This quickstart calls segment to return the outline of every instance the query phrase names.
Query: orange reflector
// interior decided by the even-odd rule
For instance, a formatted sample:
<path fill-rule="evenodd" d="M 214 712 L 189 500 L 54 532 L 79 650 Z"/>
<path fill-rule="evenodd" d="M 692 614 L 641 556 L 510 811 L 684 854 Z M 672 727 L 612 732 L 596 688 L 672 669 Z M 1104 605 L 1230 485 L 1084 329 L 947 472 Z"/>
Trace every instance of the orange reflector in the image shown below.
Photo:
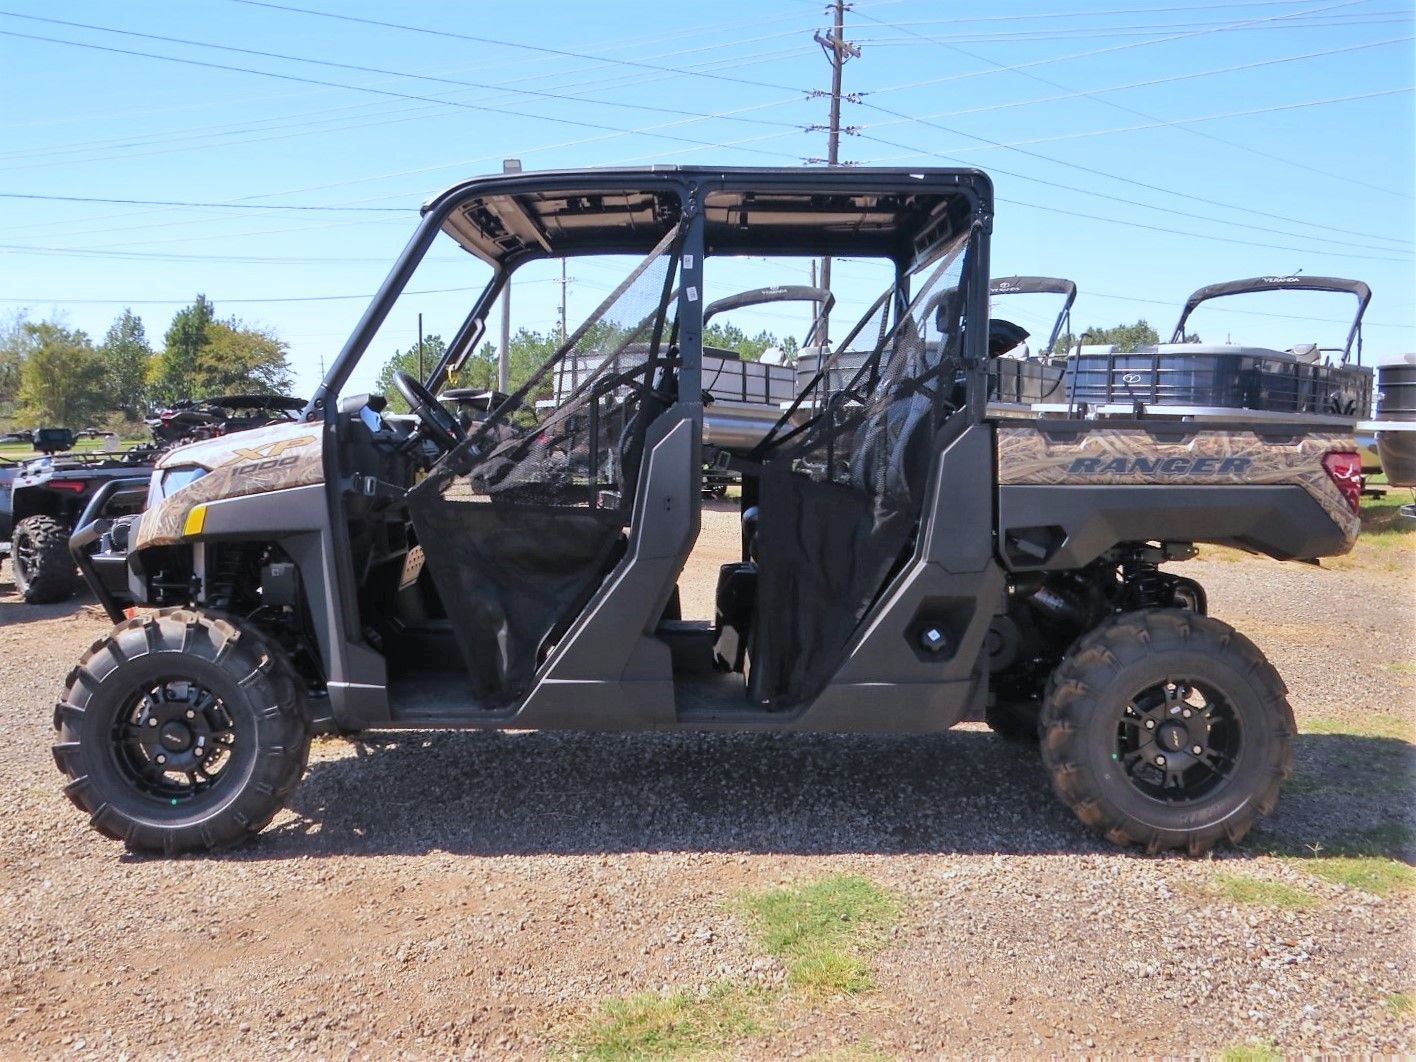
<path fill-rule="evenodd" d="M 206 513 L 206 505 L 197 505 L 187 514 L 184 524 L 183 533 L 184 537 L 198 536 L 203 532 Z"/>

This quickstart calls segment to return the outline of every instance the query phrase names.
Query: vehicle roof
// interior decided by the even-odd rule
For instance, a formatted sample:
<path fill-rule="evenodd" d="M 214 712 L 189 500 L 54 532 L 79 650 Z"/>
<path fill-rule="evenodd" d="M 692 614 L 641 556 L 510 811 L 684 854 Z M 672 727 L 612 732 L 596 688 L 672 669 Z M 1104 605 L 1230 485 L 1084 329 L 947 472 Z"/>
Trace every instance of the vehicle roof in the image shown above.
<path fill-rule="evenodd" d="M 482 177 L 456 184 L 425 204 L 424 213 L 444 213 L 443 228 L 469 252 L 497 266 L 535 257 L 605 253 L 644 253 L 681 219 L 681 202 L 691 199 L 703 209 L 708 253 L 797 255 L 848 254 L 907 262 L 924 257 L 943 240 L 967 227 L 974 219 L 992 216 L 992 188 L 988 177 L 979 170 L 934 168 L 755 168 L 656 166 L 647 168 L 540 171 Z"/>

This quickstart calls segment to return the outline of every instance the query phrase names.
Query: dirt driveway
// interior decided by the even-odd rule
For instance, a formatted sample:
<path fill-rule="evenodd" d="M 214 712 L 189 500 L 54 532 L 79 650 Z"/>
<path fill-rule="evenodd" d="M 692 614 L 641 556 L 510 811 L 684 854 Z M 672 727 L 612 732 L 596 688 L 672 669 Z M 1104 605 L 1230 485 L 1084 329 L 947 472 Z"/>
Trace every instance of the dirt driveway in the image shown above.
<path fill-rule="evenodd" d="M 1099 843 L 1054 801 L 1036 755 L 974 726 L 930 739 L 716 735 L 424 734 L 365 745 L 320 741 L 292 806 L 252 847 L 216 858 L 136 859 L 92 831 L 64 798 L 50 755 L 52 705 L 68 669 L 107 623 L 84 603 L 27 609 L 0 580 L 0 1056 L 198 1056 L 542 1054 L 564 1048 L 615 1053 L 596 1032 L 625 1012 L 610 1001 L 649 992 L 713 1027 L 696 1042 L 737 1057 L 1100 1052 L 1410 1052 L 1416 977 L 1412 890 L 1416 668 L 1411 572 L 1328 571 L 1294 564 L 1200 561 L 1185 566 L 1209 588 L 1212 612 L 1250 634 L 1286 677 L 1300 722 L 1295 774 L 1274 817 L 1241 849 L 1210 859 L 1146 858 Z M 788 960 L 743 913 L 741 897 L 828 878 L 862 879 L 890 897 L 892 914 L 863 960 L 869 975 L 858 991 L 821 994 L 799 988 Z M 730 989 L 753 1001 L 752 1019 L 712 1024 L 709 1002 Z M 708 516 L 709 553 L 731 555 L 737 533 L 730 515 Z M 686 613 L 705 603 L 709 576 L 685 588 Z"/>

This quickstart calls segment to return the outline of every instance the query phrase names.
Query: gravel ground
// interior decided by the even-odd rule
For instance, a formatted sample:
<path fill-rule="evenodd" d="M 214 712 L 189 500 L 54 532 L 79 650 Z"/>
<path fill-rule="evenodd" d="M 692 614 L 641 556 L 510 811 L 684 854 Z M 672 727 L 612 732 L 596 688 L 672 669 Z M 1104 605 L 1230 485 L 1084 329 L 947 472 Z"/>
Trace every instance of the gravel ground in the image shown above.
<path fill-rule="evenodd" d="M 780 985 L 783 968 L 759 949 L 729 907 L 736 893 L 840 872 L 864 875 L 905 899 L 893 937 L 873 959 L 877 991 L 854 998 L 806 1001 L 786 993 L 770 1031 L 735 1050 L 745 1056 L 827 1053 L 865 1045 L 884 1054 L 1191 1053 L 1261 1042 L 1290 1053 L 1416 1051 L 1410 1015 L 1396 1012 L 1389 997 L 1416 990 L 1411 895 L 1378 895 L 1321 881 L 1284 853 L 1338 847 L 1363 831 L 1415 824 L 1413 745 L 1397 737 L 1307 733 L 1297 741 L 1297 772 L 1275 815 L 1244 848 L 1204 860 L 1124 854 L 1091 837 L 1052 797 L 1036 755 L 971 726 L 929 739 L 731 735 L 422 734 L 361 745 L 322 740 L 292 806 L 252 847 L 212 859 L 138 860 L 91 831 L 64 798 L 50 755 L 52 705 L 67 669 L 108 624 L 90 604 L 25 608 L 0 577 L 0 1056 L 198 1056 L 542 1054 L 599 1000 L 651 990 L 696 990 L 720 980 Z M 1411 575 L 1199 560 L 1185 567 L 1209 588 L 1212 611 L 1252 636 L 1285 676 L 1302 727 L 1388 732 L 1416 721 Z M 707 515 L 701 573 L 684 581 L 685 615 L 706 615 L 715 564 L 736 549 L 731 515 Z M 1301 888 L 1318 900 L 1304 910 L 1234 904 L 1215 893 L 1221 871 Z"/>

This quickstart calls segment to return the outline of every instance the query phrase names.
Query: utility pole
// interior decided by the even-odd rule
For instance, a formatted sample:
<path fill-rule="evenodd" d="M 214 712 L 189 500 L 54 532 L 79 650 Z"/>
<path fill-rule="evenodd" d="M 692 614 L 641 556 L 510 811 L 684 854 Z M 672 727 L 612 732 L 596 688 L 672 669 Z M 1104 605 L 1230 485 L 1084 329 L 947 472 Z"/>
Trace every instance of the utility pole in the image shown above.
<path fill-rule="evenodd" d="M 832 66 L 829 127 L 815 125 L 808 127 L 808 131 L 826 129 L 828 133 L 828 154 L 825 160 L 815 159 L 809 161 L 818 162 L 824 161 L 830 167 L 841 165 L 839 158 L 839 140 L 843 129 L 840 123 L 841 113 L 843 67 L 847 61 L 860 56 L 860 48 L 844 39 L 844 13 L 851 5 L 844 0 L 832 0 L 825 9 L 834 14 L 834 25 L 829 35 L 817 30 L 813 38 L 822 48 Z M 831 256 L 822 257 L 820 279 L 821 287 L 829 290 L 831 283 Z M 829 317 L 822 317 L 820 340 L 823 344 L 829 342 Z M 852 126 L 844 129 L 849 135 L 858 131 Z M 858 103 L 858 97 L 848 94 L 845 98 Z M 825 93 L 813 92 L 811 96 L 819 96 Z"/>
<path fill-rule="evenodd" d="M 567 337 L 567 272 L 566 261 L 563 256 L 560 263 L 561 268 L 560 289 L 560 342 L 564 344 Z"/>

